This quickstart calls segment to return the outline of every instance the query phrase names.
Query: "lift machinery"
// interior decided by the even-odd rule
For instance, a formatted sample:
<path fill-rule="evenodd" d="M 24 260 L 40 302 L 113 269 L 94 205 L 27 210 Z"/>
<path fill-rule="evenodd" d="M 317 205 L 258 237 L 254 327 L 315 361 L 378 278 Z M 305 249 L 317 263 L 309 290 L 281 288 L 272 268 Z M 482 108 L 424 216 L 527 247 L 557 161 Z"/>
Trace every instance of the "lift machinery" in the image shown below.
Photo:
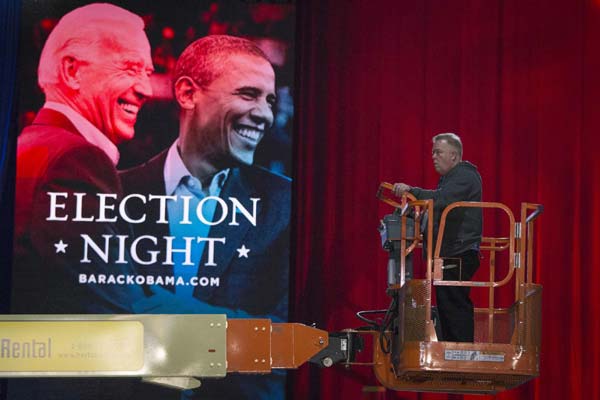
<path fill-rule="evenodd" d="M 396 199 L 390 183 L 381 183 L 377 198 L 394 208 L 393 212 L 382 219 L 380 229 L 383 247 L 389 254 L 387 269 L 387 294 L 391 300 L 390 306 L 379 319 L 368 317 L 369 311 L 358 312 L 359 318 L 369 323 L 367 327 L 331 332 L 296 323 L 274 323 L 267 319 L 229 319 L 221 315 L 0 315 L 0 377 L 140 377 L 148 382 L 184 389 L 198 387 L 203 379 L 221 378 L 230 373 L 266 374 L 275 369 L 296 369 L 308 361 L 327 368 L 340 363 L 348 367 L 370 366 L 381 385 L 391 390 L 464 393 L 494 393 L 520 385 L 539 375 L 541 328 L 541 286 L 534 281 L 533 249 L 534 221 L 543 210 L 540 204 L 522 203 L 518 223 L 509 208 L 498 202 L 457 202 L 446 207 L 441 216 L 438 236 L 434 243 L 432 219 L 423 216 L 433 214 L 433 200 L 417 200 L 409 194 Z M 443 260 L 440 253 L 446 219 L 449 213 L 462 206 L 501 210 L 508 219 L 508 236 L 482 238 L 481 250 L 489 261 L 489 278 L 484 281 L 447 281 L 442 279 Z M 462 343 L 439 340 L 435 305 L 431 304 L 433 287 L 444 285 L 487 289 L 488 307 L 475 309 L 475 343 Z M 509 307 L 496 307 L 496 289 L 514 285 L 514 300 Z M 424 273 L 417 279 L 414 274 L 413 257 L 416 249 L 423 249 Z M 508 262 L 507 274 L 497 280 L 496 261 L 501 253 Z M 357 355 L 368 346 L 372 353 L 368 362 L 357 362 Z"/>

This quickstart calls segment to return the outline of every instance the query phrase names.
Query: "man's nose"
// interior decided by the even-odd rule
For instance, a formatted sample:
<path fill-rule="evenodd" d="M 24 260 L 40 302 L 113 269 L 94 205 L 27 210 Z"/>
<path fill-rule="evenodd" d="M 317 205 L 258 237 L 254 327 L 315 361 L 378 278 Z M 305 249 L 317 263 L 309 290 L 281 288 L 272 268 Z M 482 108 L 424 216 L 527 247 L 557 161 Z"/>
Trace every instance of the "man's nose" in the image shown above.
<path fill-rule="evenodd" d="M 151 97 L 153 93 L 152 88 L 151 82 L 150 75 L 144 75 L 139 78 L 134 87 L 135 92 L 141 96 L 147 98 Z"/>
<path fill-rule="evenodd" d="M 268 102 L 266 101 L 258 101 L 255 106 L 250 112 L 250 116 L 252 120 L 256 123 L 265 123 L 266 127 L 270 127 L 273 123 L 274 117 L 272 109 Z"/>

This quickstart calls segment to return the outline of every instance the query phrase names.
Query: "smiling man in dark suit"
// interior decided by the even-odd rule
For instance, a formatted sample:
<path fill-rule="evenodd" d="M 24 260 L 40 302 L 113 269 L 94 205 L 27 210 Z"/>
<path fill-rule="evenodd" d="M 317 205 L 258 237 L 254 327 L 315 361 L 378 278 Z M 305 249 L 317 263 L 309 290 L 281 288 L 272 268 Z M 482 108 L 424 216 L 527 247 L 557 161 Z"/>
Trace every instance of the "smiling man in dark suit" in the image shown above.
<path fill-rule="evenodd" d="M 159 313 L 225 313 L 229 317 L 263 317 L 278 321 L 287 320 L 288 303 L 290 194 L 291 183 L 289 178 L 275 174 L 253 164 L 255 150 L 273 122 L 273 108 L 275 101 L 275 73 L 264 53 L 251 40 L 223 35 L 213 35 L 197 40 L 186 48 L 178 60 L 173 79 L 175 97 L 180 109 L 178 138 L 171 147 L 143 165 L 121 173 L 125 194 L 165 197 L 165 207 L 153 207 L 150 201 L 145 206 L 145 222 L 132 224 L 135 236 L 172 240 L 167 246 L 176 250 L 173 259 L 143 267 L 149 275 L 175 277 L 186 284 L 155 286 L 150 289 L 152 293 L 139 309 Z M 206 381 L 196 394 L 203 398 L 282 398 L 284 386 L 280 376 L 227 376 L 223 386 Z M 165 208 L 168 220 L 161 219 L 160 214 Z M 154 246 L 154 241 L 147 239 L 144 243 Z M 147 254 L 150 248 L 140 250 Z"/>

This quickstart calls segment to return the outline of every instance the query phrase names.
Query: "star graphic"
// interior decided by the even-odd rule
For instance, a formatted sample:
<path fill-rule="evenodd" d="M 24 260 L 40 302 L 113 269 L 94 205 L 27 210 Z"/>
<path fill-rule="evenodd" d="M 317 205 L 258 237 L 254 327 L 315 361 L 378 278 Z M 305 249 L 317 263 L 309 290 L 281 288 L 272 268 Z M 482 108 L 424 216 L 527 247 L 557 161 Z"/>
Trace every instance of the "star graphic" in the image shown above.
<path fill-rule="evenodd" d="M 60 253 L 66 254 L 66 249 L 68 246 L 68 244 L 64 243 L 61 238 L 61 240 L 59 242 L 54 244 L 56 251 L 57 254 Z"/>
<path fill-rule="evenodd" d="M 250 249 L 246 248 L 245 245 L 242 245 L 242 247 L 237 249 L 238 253 L 238 258 L 243 258 L 241 257 L 248 258 L 248 254 L 250 251 Z"/>

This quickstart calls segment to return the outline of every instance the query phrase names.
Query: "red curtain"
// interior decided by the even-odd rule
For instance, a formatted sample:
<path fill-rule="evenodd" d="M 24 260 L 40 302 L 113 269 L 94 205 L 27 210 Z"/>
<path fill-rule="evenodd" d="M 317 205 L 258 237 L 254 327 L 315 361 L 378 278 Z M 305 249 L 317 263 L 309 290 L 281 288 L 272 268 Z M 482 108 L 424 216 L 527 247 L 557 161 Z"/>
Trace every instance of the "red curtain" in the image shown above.
<path fill-rule="evenodd" d="M 600 262 L 597 255 L 600 244 L 600 162 L 596 160 L 600 115 L 600 2 L 588 0 L 403 0 L 357 1 L 316 0 L 298 2 L 299 26 L 297 41 L 298 61 L 295 192 L 295 266 L 292 319 L 332 331 L 362 325 L 354 315 L 359 310 L 386 308 L 390 300 L 385 294 L 387 254 L 382 248 L 376 227 L 380 218 L 393 210 L 374 197 L 380 181 L 401 182 L 433 188 L 438 180 L 430 159 L 431 137 L 440 132 L 456 132 L 464 140 L 464 158 L 478 165 L 484 184 L 484 200 L 505 203 L 518 215 L 520 201 L 540 203 L 546 207 L 537 227 L 536 254 L 539 281 L 543 286 L 541 377 L 515 389 L 484 398 L 511 399 L 600 399 L 600 391 Z M 363 386 L 378 385 L 369 368 L 322 369 L 307 365 L 292 374 L 294 399 L 361 399 Z M 385 399 L 455 399 L 483 397 L 387 391 Z M 485 220 L 484 234 L 503 225 L 494 218 Z"/>

